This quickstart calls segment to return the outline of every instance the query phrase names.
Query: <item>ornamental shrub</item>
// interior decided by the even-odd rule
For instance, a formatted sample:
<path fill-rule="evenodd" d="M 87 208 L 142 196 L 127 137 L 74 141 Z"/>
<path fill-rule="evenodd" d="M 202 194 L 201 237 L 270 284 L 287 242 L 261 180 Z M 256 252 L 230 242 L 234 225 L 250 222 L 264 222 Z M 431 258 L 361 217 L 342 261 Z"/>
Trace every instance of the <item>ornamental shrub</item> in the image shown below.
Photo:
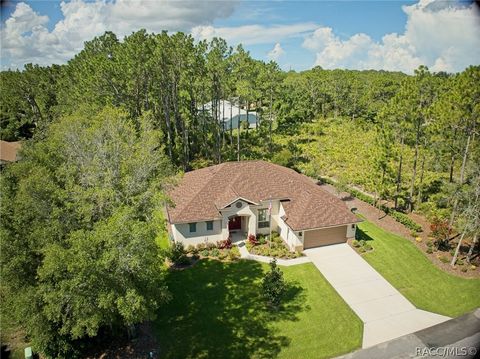
<path fill-rule="evenodd" d="M 280 304 L 286 289 L 286 285 L 284 280 L 282 271 L 277 267 L 276 261 L 274 258 L 270 263 L 270 270 L 265 275 L 262 281 L 262 293 L 269 306 L 273 308 L 277 308 Z"/>
<path fill-rule="evenodd" d="M 252 244 L 253 245 L 257 245 L 258 243 L 256 236 L 253 234 L 249 234 L 248 237 L 248 242 Z"/>
<path fill-rule="evenodd" d="M 186 254 L 183 243 L 179 242 L 175 242 L 173 246 L 171 248 L 168 254 L 168 258 L 174 263 L 178 265 L 181 264 L 185 264 L 189 263 L 189 260 Z"/>

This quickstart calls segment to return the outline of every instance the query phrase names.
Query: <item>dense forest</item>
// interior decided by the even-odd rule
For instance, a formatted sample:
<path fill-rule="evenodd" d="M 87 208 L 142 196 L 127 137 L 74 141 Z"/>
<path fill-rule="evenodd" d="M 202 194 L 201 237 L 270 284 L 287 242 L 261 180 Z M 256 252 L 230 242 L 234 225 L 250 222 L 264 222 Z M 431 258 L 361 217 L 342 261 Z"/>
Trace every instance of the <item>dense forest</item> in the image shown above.
<path fill-rule="evenodd" d="M 373 195 L 375 205 L 385 203 L 400 212 L 417 211 L 446 226 L 445 246 L 453 230 L 475 246 L 479 230 L 480 147 L 478 139 L 480 111 L 480 66 L 472 66 L 457 74 L 432 73 L 423 65 L 412 75 L 381 71 L 324 70 L 320 66 L 304 72 L 282 71 L 275 62 L 266 63 L 252 58 L 240 45 L 234 49 L 221 39 L 197 42 L 189 35 L 137 31 L 121 41 L 110 31 L 86 43 L 84 49 L 66 64 L 43 67 L 29 64 L 23 71 L 1 71 L 0 139 L 23 142 L 22 160 L 1 170 L 2 299 L 13 321 L 26 330 L 36 350 L 51 356 L 68 357 L 81 350 L 89 337 L 131 326 L 152 317 L 156 309 L 170 296 L 163 283 L 158 257 L 162 255 L 154 241 L 164 234 L 161 208 L 167 199 L 162 195 L 177 173 L 231 160 L 265 159 L 291 168 L 315 178 L 330 177 L 340 186 L 355 186 Z M 218 119 L 221 100 L 227 100 L 248 111 L 255 111 L 260 118 L 255 129 L 242 122 L 236 129 L 226 129 Z M 202 109 L 210 100 L 213 104 L 211 113 Z"/>

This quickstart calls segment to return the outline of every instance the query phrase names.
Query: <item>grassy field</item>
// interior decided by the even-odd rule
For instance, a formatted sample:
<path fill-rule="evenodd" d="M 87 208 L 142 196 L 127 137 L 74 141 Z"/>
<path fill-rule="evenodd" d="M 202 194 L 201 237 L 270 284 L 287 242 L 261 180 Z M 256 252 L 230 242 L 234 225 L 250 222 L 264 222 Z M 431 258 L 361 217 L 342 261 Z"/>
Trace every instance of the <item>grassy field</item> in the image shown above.
<path fill-rule="evenodd" d="M 160 356 L 164 358 L 282 358 L 327 358 L 351 351 L 361 346 L 363 325 L 359 319 L 337 294 L 315 267 L 311 263 L 289 267 L 281 267 L 286 279 L 290 284 L 283 306 L 279 311 L 274 313 L 267 311 L 260 295 L 260 281 L 267 266 L 253 261 L 241 261 L 234 263 L 223 263 L 212 260 L 202 260 L 194 267 L 186 270 L 169 272 L 168 283 L 174 299 L 161 310 L 155 324 L 155 328 L 160 346 Z"/>
<path fill-rule="evenodd" d="M 465 279 L 447 273 L 434 266 L 417 247 L 406 239 L 388 232 L 365 220 L 357 227 L 374 240 L 368 242 L 373 246 L 374 251 L 364 255 L 365 259 L 394 286 L 414 304 L 419 308 L 452 317 L 457 317 L 480 306 L 480 279 Z"/>

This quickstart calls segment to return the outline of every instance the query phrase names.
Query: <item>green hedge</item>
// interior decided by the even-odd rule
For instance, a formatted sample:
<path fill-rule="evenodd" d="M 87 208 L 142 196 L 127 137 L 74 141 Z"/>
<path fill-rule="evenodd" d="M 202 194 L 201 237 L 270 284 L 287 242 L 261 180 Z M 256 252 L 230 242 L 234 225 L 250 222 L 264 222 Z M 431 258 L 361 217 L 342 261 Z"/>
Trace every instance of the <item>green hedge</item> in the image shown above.
<path fill-rule="evenodd" d="M 387 209 L 386 213 L 392 217 L 398 222 L 403 224 L 404 225 L 408 228 L 417 232 L 422 232 L 422 227 L 418 224 L 415 222 L 405 214 L 401 212 L 393 210 L 394 209 L 385 208 Z M 382 210 L 384 210 L 383 207 Z"/>
<path fill-rule="evenodd" d="M 408 228 L 414 231 L 418 232 L 422 232 L 422 227 L 411 219 L 405 214 L 401 212 L 395 210 L 383 205 L 382 204 L 379 208 L 398 222 L 404 225 Z M 357 190 L 352 188 L 348 188 L 347 191 L 353 196 L 373 206 L 375 205 L 374 198 Z M 331 179 L 321 177 L 321 182 L 330 184 L 335 186 L 335 182 Z"/>

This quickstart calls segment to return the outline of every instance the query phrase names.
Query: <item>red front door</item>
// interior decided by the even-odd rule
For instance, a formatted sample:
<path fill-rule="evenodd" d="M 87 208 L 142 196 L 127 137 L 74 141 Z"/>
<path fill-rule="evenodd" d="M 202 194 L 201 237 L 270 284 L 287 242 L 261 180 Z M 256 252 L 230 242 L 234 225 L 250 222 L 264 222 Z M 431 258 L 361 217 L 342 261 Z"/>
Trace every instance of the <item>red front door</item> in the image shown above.
<path fill-rule="evenodd" d="M 229 222 L 228 226 L 229 230 L 237 230 L 241 229 L 241 218 L 240 216 L 236 216 L 229 219 Z"/>

